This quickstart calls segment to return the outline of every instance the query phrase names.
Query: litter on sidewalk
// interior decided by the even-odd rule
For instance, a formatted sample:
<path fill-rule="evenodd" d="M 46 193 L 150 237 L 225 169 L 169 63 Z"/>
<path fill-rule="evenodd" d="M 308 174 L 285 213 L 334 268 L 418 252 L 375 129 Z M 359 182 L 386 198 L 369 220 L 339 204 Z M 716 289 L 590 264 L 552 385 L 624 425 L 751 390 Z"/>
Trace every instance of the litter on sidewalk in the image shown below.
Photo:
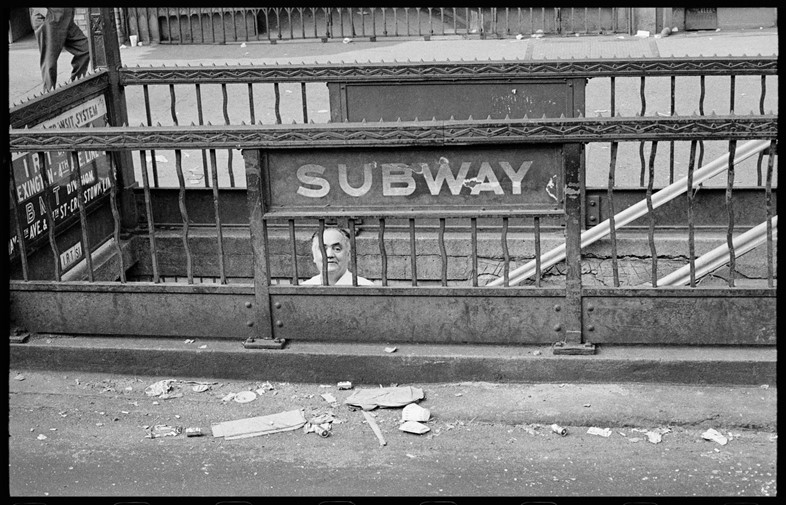
<path fill-rule="evenodd" d="M 339 382 L 338 381 L 337 386 L 339 390 L 348 390 L 352 389 L 352 382 L 346 381 L 342 381 L 344 382 Z"/>
<path fill-rule="evenodd" d="M 371 427 L 379 442 L 380 446 L 385 446 L 386 442 L 380 429 L 376 422 L 371 414 L 363 410 L 362 412 L 365 418 L 367 423 Z"/>
<path fill-rule="evenodd" d="M 364 410 L 372 410 L 378 407 L 389 408 L 402 407 L 411 403 L 416 402 L 424 398 L 424 394 L 422 389 L 406 386 L 399 387 L 391 387 L 375 389 L 361 389 L 357 390 L 344 401 L 345 404 L 362 408 Z"/>
<path fill-rule="evenodd" d="M 251 391 L 242 391 L 234 395 L 234 401 L 238 403 L 247 403 L 252 401 L 256 399 L 257 395 Z"/>
<path fill-rule="evenodd" d="M 429 432 L 430 428 L 424 424 L 416 421 L 406 421 L 399 426 L 399 430 L 406 432 L 420 435 Z"/>
<path fill-rule="evenodd" d="M 558 434 L 562 436 L 566 436 L 568 432 L 567 429 L 555 423 L 551 425 L 551 429 L 553 432 Z"/>
<path fill-rule="evenodd" d="M 147 433 L 146 438 L 159 438 L 167 436 L 176 436 L 182 433 L 182 427 L 178 426 L 162 425 L 157 425 L 146 428 Z"/>
<path fill-rule="evenodd" d="M 587 432 L 588 434 L 600 436 L 605 437 L 607 438 L 611 436 L 611 429 L 607 428 L 602 429 L 600 428 L 594 427 L 590 427 Z"/>
<path fill-rule="evenodd" d="M 172 390 L 171 383 L 175 382 L 175 379 L 165 379 L 157 382 L 146 387 L 145 392 L 146 396 L 152 396 L 159 397 L 167 393 Z"/>
<path fill-rule="evenodd" d="M 428 421 L 430 417 L 430 412 L 428 409 L 421 407 L 414 403 L 405 406 L 402 412 L 402 421 L 410 421 L 421 422 Z"/>
<path fill-rule="evenodd" d="M 231 440 L 251 437 L 275 433 L 295 430 L 304 426 L 307 422 L 301 409 L 281 413 L 218 423 L 211 426 L 212 432 L 214 437 L 224 437 L 225 440 Z"/>
<path fill-rule="evenodd" d="M 703 439 L 711 441 L 715 441 L 721 445 L 725 445 L 728 443 L 728 439 L 715 429 L 708 429 L 701 435 Z"/>

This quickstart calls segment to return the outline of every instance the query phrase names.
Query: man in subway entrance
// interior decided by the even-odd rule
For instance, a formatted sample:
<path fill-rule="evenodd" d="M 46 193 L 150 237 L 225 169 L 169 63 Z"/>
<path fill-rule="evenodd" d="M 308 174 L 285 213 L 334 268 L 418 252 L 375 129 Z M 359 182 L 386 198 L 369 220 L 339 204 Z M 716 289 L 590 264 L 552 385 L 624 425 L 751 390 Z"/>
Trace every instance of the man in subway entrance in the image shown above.
<path fill-rule="evenodd" d="M 326 227 L 323 233 L 323 240 L 327 262 L 328 285 L 352 285 L 352 272 L 348 270 L 351 252 L 350 237 L 349 232 L 343 228 L 333 227 Z M 322 272 L 322 252 L 320 248 L 318 231 L 312 236 L 311 245 L 313 261 L 318 271 Z M 303 285 L 323 285 L 321 273 L 301 283 Z M 374 285 L 372 281 L 357 275 L 357 282 L 358 286 L 367 285 Z"/>

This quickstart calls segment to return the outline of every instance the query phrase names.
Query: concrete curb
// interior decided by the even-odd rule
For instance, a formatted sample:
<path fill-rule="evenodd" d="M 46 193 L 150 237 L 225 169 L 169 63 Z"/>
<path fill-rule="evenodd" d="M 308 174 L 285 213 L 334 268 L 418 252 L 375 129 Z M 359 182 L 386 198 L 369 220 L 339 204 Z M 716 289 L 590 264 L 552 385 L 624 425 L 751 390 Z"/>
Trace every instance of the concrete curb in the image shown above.
<path fill-rule="evenodd" d="M 154 339 L 113 337 L 56 337 L 34 336 L 26 343 L 10 345 L 10 366 L 38 370 L 64 370 L 149 375 L 165 374 L 194 377 L 328 383 L 349 380 L 356 384 L 421 383 L 444 383 L 466 381 L 484 381 L 502 383 L 571 383 L 580 384 L 624 382 L 641 383 L 707 385 L 776 385 L 777 352 L 774 347 L 711 347 L 599 346 L 595 356 L 553 356 L 548 346 L 400 345 L 395 353 L 385 353 L 383 344 L 289 342 L 284 350 L 263 350 L 245 349 L 240 340 L 201 340 L 188 344 L 182 339 Z"/>

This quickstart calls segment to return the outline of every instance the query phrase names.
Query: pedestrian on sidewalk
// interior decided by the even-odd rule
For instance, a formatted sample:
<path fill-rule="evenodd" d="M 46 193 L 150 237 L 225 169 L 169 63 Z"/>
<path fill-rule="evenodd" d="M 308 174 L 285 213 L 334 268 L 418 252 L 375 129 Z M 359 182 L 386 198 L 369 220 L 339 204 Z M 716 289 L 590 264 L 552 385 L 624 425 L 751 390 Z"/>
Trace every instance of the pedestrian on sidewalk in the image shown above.
<path fill-rule="evenodd" d="M 79 27 L 74 23 L 74 8 L 30 8 L 31 23 L 37 40 L 40 54 L 40 65 L 44 92 L 48 91 L 54 88 L 57 82 L 57 61 L 63 49 L 74 55 L 71 62 L 72 70 L 70 80 L 74 80 L 86 74 L 90 61 L 89 45 L 86 37 Z"/>

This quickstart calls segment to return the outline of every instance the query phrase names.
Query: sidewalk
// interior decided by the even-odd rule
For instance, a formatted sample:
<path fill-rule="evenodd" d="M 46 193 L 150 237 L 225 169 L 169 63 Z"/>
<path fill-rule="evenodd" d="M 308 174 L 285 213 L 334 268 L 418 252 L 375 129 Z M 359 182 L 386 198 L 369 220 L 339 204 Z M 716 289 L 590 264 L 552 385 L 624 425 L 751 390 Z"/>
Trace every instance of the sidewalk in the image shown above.
<path fill-rule="evenodd" d="M 776 29 L 724 32 L 684 32 L 665 37 L 642 38 L 628 35 L 616 35 L 488 40 L 457 38 L 449 40 L 379 40 L 375 42 L 359 39 L 350 42 L 288 41 L 272 44 L 265 42 L 235 43 L 223 45 L 176 45 L 160 44 L 138 47 L 121 47 L 121 59 L 124 66 L 158 66 L 213 65 L 362 62 L 473 60 L 530 60 L 584 58 L 631 58 L 766 55 L 778 55 L 778 34 Z M 40 92 L 40 76 L 38 66 L 38 49 L 32 34 L 9 45 L 9 105 L 20 102 Z M 58 62 L 59 80 L 66 83 L 70 70 L 70 53 L 64 52 Z"/>

